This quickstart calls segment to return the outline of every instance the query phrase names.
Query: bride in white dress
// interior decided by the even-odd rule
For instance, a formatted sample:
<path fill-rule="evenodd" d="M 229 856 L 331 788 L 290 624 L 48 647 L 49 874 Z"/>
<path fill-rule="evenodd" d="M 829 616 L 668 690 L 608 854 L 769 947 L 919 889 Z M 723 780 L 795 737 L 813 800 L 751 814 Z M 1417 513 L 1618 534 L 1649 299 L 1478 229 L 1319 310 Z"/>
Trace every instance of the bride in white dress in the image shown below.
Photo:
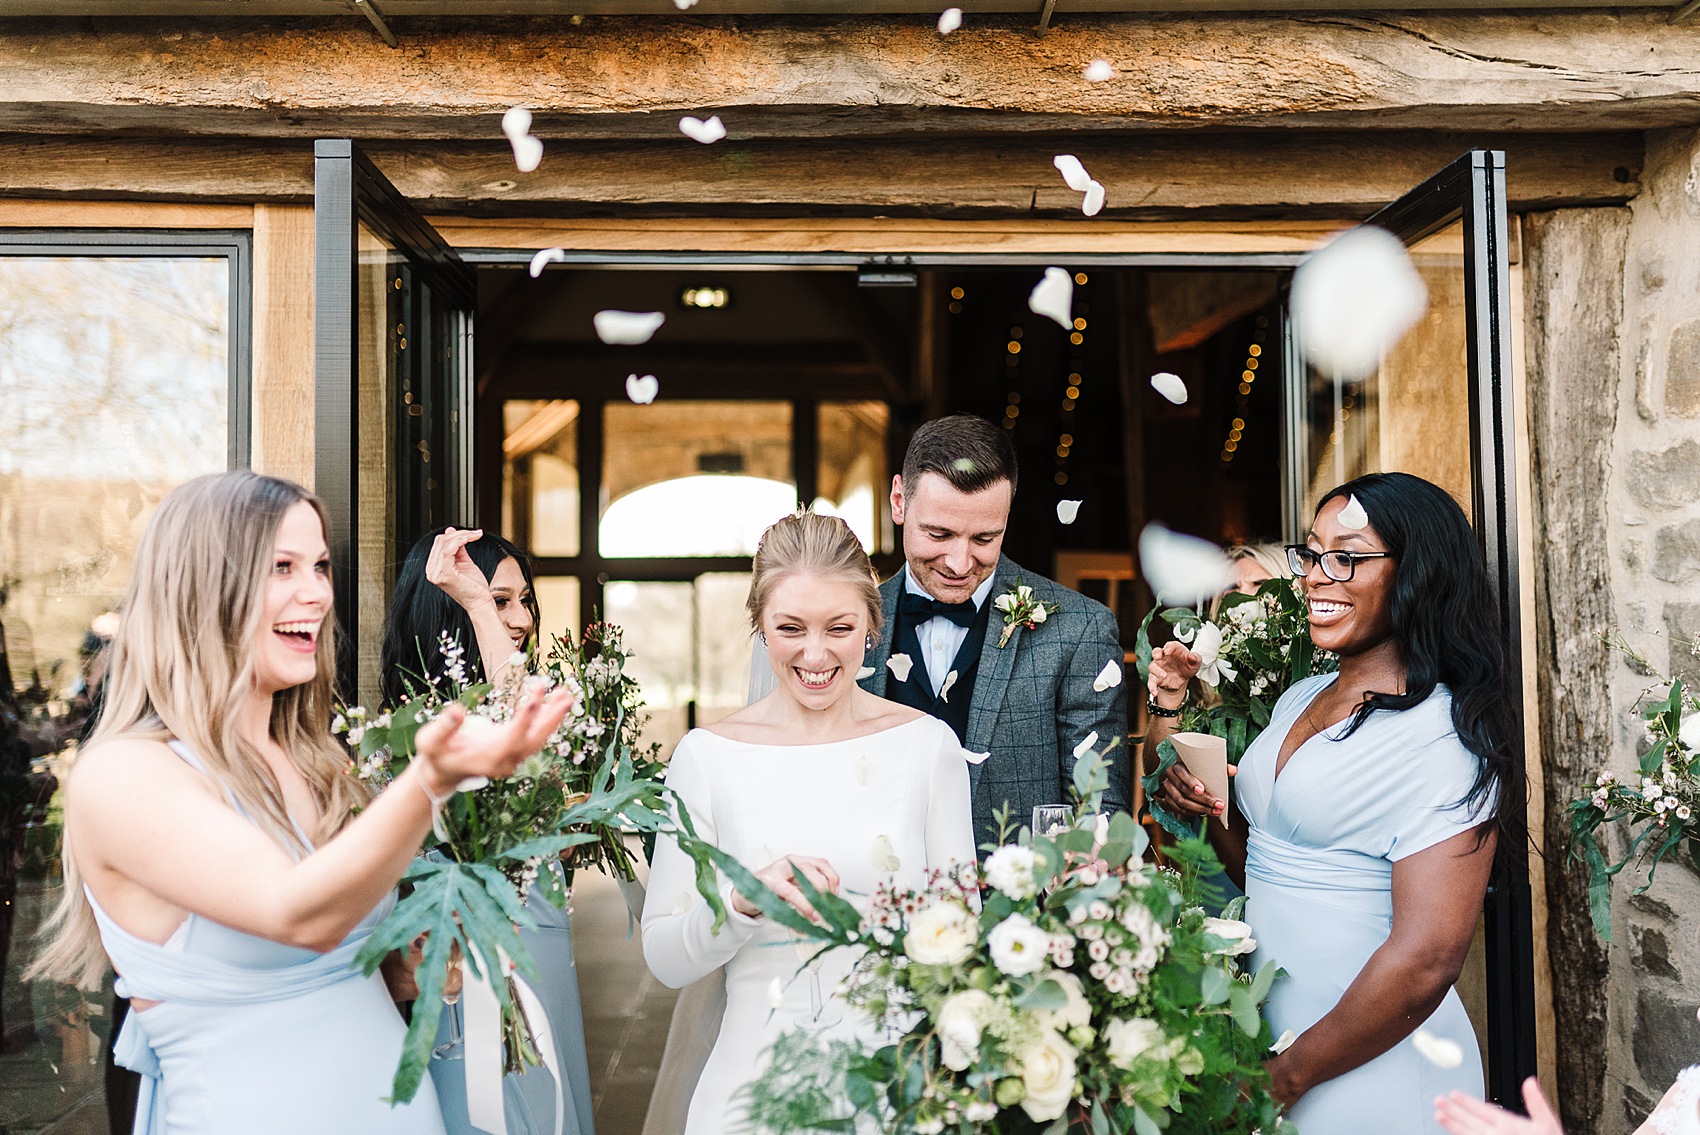
<path fill-rule="evenodd" d="M 935 718 L 867 693 L 855 685 L 867 647 L 879 630 L 880 603 L 870 563 L 850 528 L 839 519 L 802 512 L 770 527 L 757 551 L 748 605 L 753 624 L 764 637 L 778 685 L 769 695 L 709 727 L 691 731 L 674 750 L 667 779 L 689 811 L 699 833 L 748 866 L 766 885 L 805 914 L 813 913 L 791 877 L 795 866 L 817 887 L 856 901 L 884 880 L 918 886 L 928 870 L 974 861 L 966 756 L 949 727 Z M 791 932 L 761 917 L 756 907 L 722 880 L 732 913 L 716 935 L 710 908 L 695 890 L 693 862 L 664 838 L 655 850 L 642 926 L 645 957 L 656 978 L 676 989 L 726 967 L 727 1004 L 714 1049 L 691 1101 L 685 1135 L 716 1135 L 739 1126 L 743 1110 L 734 1097 L 760 1070 L 766 1049 L 780 1034 L 808 1023 L 834 1036 L 878 1042 L 878 1031 L 868 1019 L 831 998 L 856 959 L 845 950 L 822 957 L 815 972 L 805 969 Z"/>

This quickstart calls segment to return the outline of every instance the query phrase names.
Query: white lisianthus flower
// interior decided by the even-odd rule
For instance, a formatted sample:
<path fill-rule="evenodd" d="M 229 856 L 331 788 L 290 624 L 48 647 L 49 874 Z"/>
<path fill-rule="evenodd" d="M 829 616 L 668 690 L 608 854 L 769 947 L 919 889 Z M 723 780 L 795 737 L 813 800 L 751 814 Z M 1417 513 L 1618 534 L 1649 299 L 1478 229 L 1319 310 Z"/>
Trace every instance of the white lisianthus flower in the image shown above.
<path fill-rule="evenodd" d="M 1019 1106 L 1036 1122 L 1049 1122 L 1061 1116 L 1072 1098 L 1077 1075 L 1076 1050 L 1064 1038 L 1047 1029 L 1037 1041 L 1027 1045 L 1014 1055 L 1026 1093 Z"/>
<path fill-rule="evenodd" d="M 1200 659 L 1200 668 L 1197 676 L 1200 681 L 1214 689 L 1225 681 L 1233 681 L 1237 676 L 1237 669 L 1221 657 L 1224 636 L 1220 627 L 1213 623 L 1205 622 L 1191 635 L 1178 635 Z"/>
<path fill-rule="evenodd" d="M 347 727 L 347 722 L 343 715 L 339 714 L 333 718 L 331 725 L 331 731 L 334 733 L 342 733 Z"/>
<path fill-rule="evenodd" d="M 366 725 L 357 725 L 349 728 L 346 735 L 346 740 L 349 745 L 358 745 L 361 741 L 366 731 Z"/>
<path fill-rule="evenodd" d="M 1047 610 L 1042 604 L 1035 607 L 1030 614 L 1029 619 L 1033 624 L 1041 624 L 1046 621 L 1048 614 Z"/>
<path fill-rule="evenodd" d="M 1163 1042 L 1164 1036 L 1161 1026 L 1153 1020 L 1135 1017 L 1130 1019 L 1112 1019 L 1104 1026 L 1103 1033 L 1108 1057 L 1112 1064 L 1124 1069 L 1130 1068 L 1134 1060 Z"/>
<path fill-rule="evenodd" d="M 991 930 L 986 938 L 991 958 L 998 970 L 1009 976 L 1023 976 L 1037 972 L 1046 965 L 1049 945 L 1049 934 L 1022 915 L 1013 913 Z"/>
<path fill-rule="evenodd" d="M 946 1065 L 956 1071 L 966 1071 L 978 1058 L 982 1029 L 995 1003 L 990 995 L 980 989 L 969 989 L 951 995 L 941 1006 L 934 1021 L 941 1039 L 942 1059 Z"/>
<path fill-rule="evenodd" d="M 1036 877 L 1037 857 L 1031 848 L 1018 845 L 1010 845 L 998 848 L 985 861 L 985 876 L 987 884 L 1013 899 L 1022 900 L 1034 897 L 1039 891 Z"/>
<path fill-rule="evenodd" d="M 1230 944 L 1212 952 L 1226 956 L 1237 956 L 1252 953 L 1256 948 L 1257 942 L 1251 935 L 1251 926 L 1240 920 L 1206 917 L 1203 923 L 1203 931 Z"/>
<path fill-rule="evenodd" d="M 979 938 L 978 920 L 961 904 L 946 901 L 938 903 L 919 912 L 911 918 L 904 940 L 904 950 L 912 962 L 930 965 L 957 965 L 967 960 L 973 953 Z"/>
<path fill-rule="evenodd" d="M 1035 1014 L 1042 1025 L 1063 1033 L 1072 1028 L 1090 1025 L 1092 1011 L 1079 978 L 1075 974 L 1064 972 L 1053 972 L 1046 976 L 1061 986 L 1068 1003 L 1060 1010 L 1041 1010 Z"/>

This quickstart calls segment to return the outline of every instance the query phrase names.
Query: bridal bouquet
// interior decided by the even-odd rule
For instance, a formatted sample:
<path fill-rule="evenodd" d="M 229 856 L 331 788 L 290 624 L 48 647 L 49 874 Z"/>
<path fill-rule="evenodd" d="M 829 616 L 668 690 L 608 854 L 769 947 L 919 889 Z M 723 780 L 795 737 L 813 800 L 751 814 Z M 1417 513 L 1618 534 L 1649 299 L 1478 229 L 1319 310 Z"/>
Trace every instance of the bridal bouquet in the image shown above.
<path fill-rule="evenodd" d="M 1274 578 L 1264 582 L 1255 596 L 1230 591 L 1209 618 L 1190 608 L 1153 609 L 1141 623 L 1135 645 L 1141 681 L 1148 679 L 1151 660 L 1150 623 L 1159 617 L 1173 629 L 1177 638 L 1201 657 L 1200 682 L 1212 692 L 1204 704 L 1190 703 L 1179 721 L 1181 730 L 1208 733 L 1226 739 L 1229 763 L 1236 765 L 1249 745 L 1268 726 L 1275 701 L 1292 685 L 1313 675 L 1334 671 L 1338 660 L 1331 653 L 1316 650 L 1310 638 L 1307 605 L 1297 579 Z M 1178 760 L 1173 746 L 1166 741 L 1158 747 L 1159 765 L 1142 781 L 1153 814 L 1169 833 L 1185 838 L 1194 832 L 1155 802 L 1162 776 Z"/>
<path fill-rule="evenodd" d="M 689 816 L 662 780 L 666 768 L 641 741 L 641 693 L 626 671 L 619 627 L 593 623 L 580 645 L 557 638 L 540 674 L 526 676 L 523 657 L 511 669 L 515 676 L 501 691 L 486 683 L 468 684 L 461 645 L 444 635 L 445 672 L 437 685 L 375 715 L 358 706 L 346 708 L 332 725 L 354 751 L 349 772 L 379 789 L 395 778 L 415 755 L 415 735 L 451 702 L 468 710 L 461 729 L 484 729 L 507 718 L 524 687 L 563 684 L 575 693 L 575 707 L 543 748 L 507 779 L 484 782 L 452 796 L 435 817 L 424 855 L 402 877 L 411 890 L 377 927 L 356 960 L 371 974 L 392 950 L 404 950 L 424 934 L 423 958 L 415 976 L 419 989 L 393 1088 L 397 1103 L 412 1099 L 428 1066 L 450 967 L 458 956 L 472 978 L 487 983 L 501 1008 L 505 1069 L 516 1071 L 539 1060 L 533 1029 L 526 1019 L 519 975 L 536 978 L 536 968 L 517 931 L 528 922 L 523 903 L 533 884 L 559 908 L 568 902 L 571 870 L 598 864 L 622 878 L 632 878 L 632 859 L 622 840 L 627 832 L 673 834 L 697 863 L 705 897 L 723 918 L 709 847 L 697 840 Z"/>
<path fill-rule="evenodd" d="M 1259 1010 L 1278 974 L 1272 964 L 1247 974 L 1241 960 L 1256 947 L 1245 922 L 1205 915 L 1200 875 L 1215 859 L 1201 839 L 1182 844 L 1171 854 L 1181 872 L 1143 862 L 1147 839 L 1132 818 L 1118 814 L 1101 833 L 1092 821 L 1047 837 L 1023 831 L 980 864 L 930 876 L 921 889 L 881 888 L 858 908 L 844 898 L 816 892 L 799 873 L 798 880 L 822 920 L 816 925 L 740 879 L 733 882 L 769 915 L 825 949 L 848 948 L 864 951 L 841 995 L 885 1030 L 886 1044 L 872 1051 L 807 1030 L 782 1035 L 760 1077 L 745 1089 L 750 1129 L 759 1132 L 853 1131 L 870 1122 L 887 1135 L 1137 1132 L 1141 1135 L 1273 1131 L 1279 1114 L 1262 1067 L 1272 1036 Z M 1102 792 L 1104 760 L 1093 755 L 1077 764 L 1076 787 Z"/>
<path fill-rule="evenodd" d="M 1597 933 L 1606 941 L 1611 941 L 1610 880 L 1633 861 L 1647 866 L 1647 879 L 1634 893 L 1644 893 L 1651 885 L 1658 864 L 1685 840 L 1700 840 L 1700 709 L 1700 697 L 1685 689 L 1679 680 L 1665 679 L 1621 637 L 1614 643 L 1642 672 L 1657 675 L 1657 683 L 1639 700 L 1651 742 L 1638 760 L 1639 776 L 1622 779 L 1608 768 L 1596 775 L 1593 789 L 1569 803 L 1573 854 L 1586 861 L 1590 875 L 1590 912 Z M 1600 827 L 1626 820 L 1631 835 L 1626 851 L 1614 862 L 1608 862 L 1602 847 Z"/>

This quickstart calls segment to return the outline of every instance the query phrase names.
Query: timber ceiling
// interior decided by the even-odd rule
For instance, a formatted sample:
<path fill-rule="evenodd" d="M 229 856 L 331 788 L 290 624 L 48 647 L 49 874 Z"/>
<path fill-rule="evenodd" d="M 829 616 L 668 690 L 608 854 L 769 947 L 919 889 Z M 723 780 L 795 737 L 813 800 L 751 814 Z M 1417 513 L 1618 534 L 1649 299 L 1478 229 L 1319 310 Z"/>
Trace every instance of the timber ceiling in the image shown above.
<path fill-rule="evenodd" d="M 365 16 L 369 9 L 381 17 L 680 14 L 675 0 L 0 0 L 0 17 L 77 16 Z M 1648 8 L 1669 9 L 1678 19 L 1697 6 L 1692 0 L 1619 0 L 1607 5 L 1595 0 L 1420 0 L 1414 3 L 1391 0 L 953 0 L 965 14 L 1031 12 L 1044 18 L 1071 13 L 1177 13 L 1375 10 Z M 695 0 L 690 15 L 813 15 L 936 14 L 952 0 Z"/>

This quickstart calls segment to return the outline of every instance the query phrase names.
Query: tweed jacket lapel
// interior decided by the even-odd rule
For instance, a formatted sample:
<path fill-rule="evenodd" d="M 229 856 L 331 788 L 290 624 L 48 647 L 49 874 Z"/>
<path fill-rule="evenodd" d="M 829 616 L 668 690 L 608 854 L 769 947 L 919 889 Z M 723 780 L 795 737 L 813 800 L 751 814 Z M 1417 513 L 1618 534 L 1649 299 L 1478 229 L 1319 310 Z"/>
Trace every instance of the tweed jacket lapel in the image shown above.
<path fill-rule="evenodd" d="M 886 667 L 892 648 L 898 599 L 904 586 L 904 568 L 880 585 L 883 620 L 882 635 L 865 657 L 864 666 L 873 668 L 874 673 L 862 681 L 863 688 L 877 696 L 885 697 L 890 670 Z"/>
<path fill-rule="evenodd" d="M 992 731 L 1021 645 L 1024 629 L 1018 628 L 1004 647 L 997 646 L 1005 628 L 1002 613 L 993 608 L 980 657 L 978 675 L 969 714 L 966 747 L 975 752 L 990 751 Z M 1022 569 L 1007 557 L 1001 555 L 987 602 L 991 603 L 1014 587 Z M 977 780 L 978 765 L 970 767 L 971 779 Z"/>

